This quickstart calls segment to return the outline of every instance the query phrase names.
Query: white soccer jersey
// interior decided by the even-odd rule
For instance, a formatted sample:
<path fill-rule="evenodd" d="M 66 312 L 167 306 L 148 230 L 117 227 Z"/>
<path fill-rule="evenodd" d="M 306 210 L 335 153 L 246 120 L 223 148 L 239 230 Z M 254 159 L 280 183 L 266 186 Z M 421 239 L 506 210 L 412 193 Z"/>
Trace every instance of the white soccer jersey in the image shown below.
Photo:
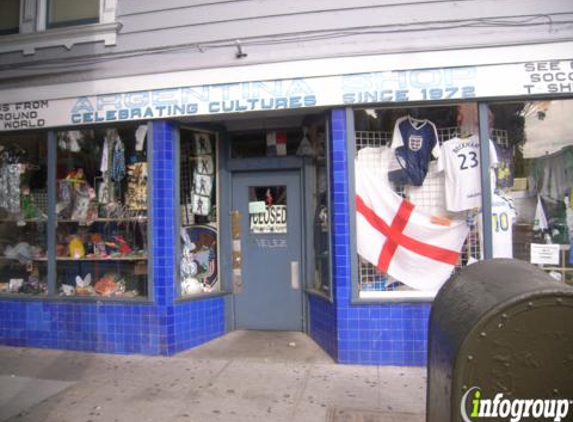
<path fill-rule="evenodd" d="M 492 254 L 493 258 L 513 258 L 513 232 L 512 227 L 516 217 L 516 213 L 515 209 L 509 200 L 496 194 L 492 194 L 492 243 L 493 249 Z M 483 223 L 480 217 L 480 232 L 482 229 Z M 483 258 L 483 242 L 481 245 L 482 256 Z"/>
<path fill-rule="evenodd" d="M 481 206 L 480 153 L 479 149 L 480 145 L 478 136 L 476 135 L 466 138 L 461 138 L 455 137 L 443 143 L 442 150 L 438 159 L 438 171 L 445 171 L 446 201 L 446 206 L 449 211 L 456 212 L 476 208 Z M 495 146 L 490 139 L 490 164 L 493 168 L 497 163 L 497 156 Z"/>

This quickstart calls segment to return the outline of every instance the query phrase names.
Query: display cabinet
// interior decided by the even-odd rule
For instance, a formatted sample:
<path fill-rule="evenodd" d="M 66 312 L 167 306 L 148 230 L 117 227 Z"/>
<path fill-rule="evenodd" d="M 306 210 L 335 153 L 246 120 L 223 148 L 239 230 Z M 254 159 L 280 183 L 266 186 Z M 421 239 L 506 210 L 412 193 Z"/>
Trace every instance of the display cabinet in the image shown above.
<path fill-rule="evenodd" d="M 57 148 L 55 226 L 56 291 L 60 296 L 117 298 L 144 297 L 148 295 L 148 217 L 147 156 L 145 146 L 146 126 L 128 126 L 101 130 L 68 131 L 56 133 Z"/>
<path fill-rule="evenodd" d="M 0 138 L 0 294 L 43 295 L 47 293 L 47 234 L 46 191 L 47 147 L 44 137 L 37 135 L 11 135 Z"/>

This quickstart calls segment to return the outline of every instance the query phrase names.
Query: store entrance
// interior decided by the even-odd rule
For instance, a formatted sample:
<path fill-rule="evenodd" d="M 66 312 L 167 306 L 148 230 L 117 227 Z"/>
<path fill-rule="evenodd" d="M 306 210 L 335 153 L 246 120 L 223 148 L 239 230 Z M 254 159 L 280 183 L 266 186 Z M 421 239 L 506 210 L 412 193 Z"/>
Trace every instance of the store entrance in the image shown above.
<path fill-rule="evenodd" d="M 300 170 L 289 170 L 269 171 L 241 171 L 233 174 L 232 191 L 232 209 L 239 212 L 241 216 L 241 230 L 239 242 L 241 270 L 241 290 L 234 295 L 234 306 L 235 328 L 242 329 L 303 331 L 303 265 L 302 260 L 303 240 L 301 180 Z"/>

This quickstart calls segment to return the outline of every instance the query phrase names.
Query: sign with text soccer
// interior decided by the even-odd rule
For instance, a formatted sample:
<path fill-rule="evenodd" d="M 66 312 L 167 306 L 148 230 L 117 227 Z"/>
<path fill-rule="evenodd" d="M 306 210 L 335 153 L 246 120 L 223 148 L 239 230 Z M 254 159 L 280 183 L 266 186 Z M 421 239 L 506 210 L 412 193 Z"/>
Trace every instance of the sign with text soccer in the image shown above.
<path fill-rule="evenodd" d="M 336 106 L 433 101 L 539 95 L 568 94 L 573 93 L 573 59 L 552 61 L 494 65 L 370 72 L 315 77 L 242 82 L 195 86 L 178 86 L 166 89 L 152 89 L 143 91 L 106 93 L 76 97 L 0 104 L 0 131 L 18 130 L 122 122 L 135 120 L 166 119 L 199 115 L 214 115 L 260 111 L 296 109 L 320 106 Z"/>

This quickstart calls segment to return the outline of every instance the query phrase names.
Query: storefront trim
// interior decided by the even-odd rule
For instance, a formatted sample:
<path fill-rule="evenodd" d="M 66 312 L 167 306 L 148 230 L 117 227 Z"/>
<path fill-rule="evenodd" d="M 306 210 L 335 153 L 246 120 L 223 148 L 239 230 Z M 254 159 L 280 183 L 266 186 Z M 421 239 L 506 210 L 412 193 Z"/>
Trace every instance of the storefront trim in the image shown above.
<path fill-rule="evenodd" d="M 262 111 L 276 111 L 320 107 L 349 106 L 361 106 L 385 104 L 438 102 L 526 96 L 569 94 L 573 91 L 573 59 L 489 65 L 386 70 L 370 72 L 348 73 L 326 76 L 268 80 L 264 79 L 241 82 L 229 82 L 222 84 L 194 85 L 176 85 L 171 88 L 110 92 L 108 87 L 98 95 L 84 95 L 79 97 L 12 102 L 0 105 L 0 131 L 44 128 L 75 125 L 109 124 L 146 119 L 171 119 L 207 115 L 211 116 Z"/>

